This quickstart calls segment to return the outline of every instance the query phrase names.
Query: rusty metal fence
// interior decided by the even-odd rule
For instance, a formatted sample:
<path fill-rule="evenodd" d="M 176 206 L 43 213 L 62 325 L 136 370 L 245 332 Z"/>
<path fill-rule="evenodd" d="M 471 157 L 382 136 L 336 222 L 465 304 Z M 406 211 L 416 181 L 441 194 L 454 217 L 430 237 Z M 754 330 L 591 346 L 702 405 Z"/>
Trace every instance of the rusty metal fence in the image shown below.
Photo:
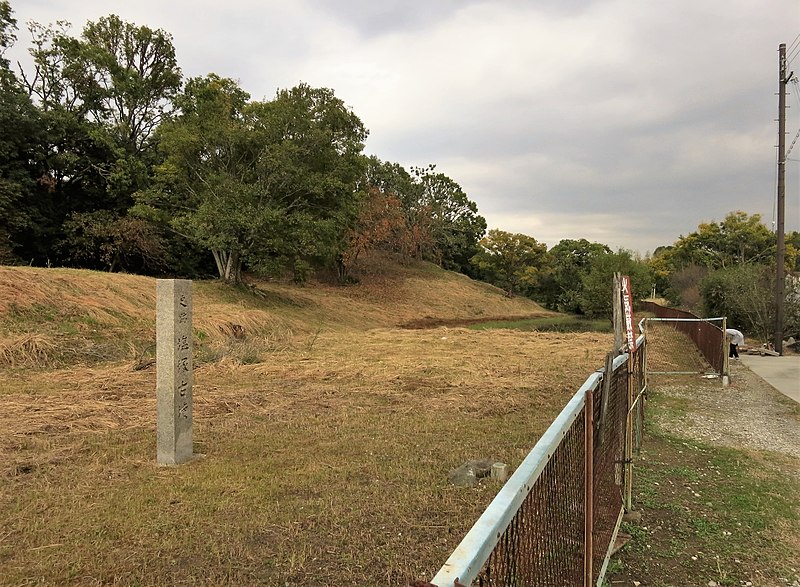
<path fill-rule="evenodd" d="M 600 586 L 626 504 L 630 507 L 632 470 L 631 455 L 637 448 L 644 415 L 644 399 L 646 388 L 646 340 L 640 335 L 635 352 L 610 359 L 605 367 L 592 374 L 570 400 L 432 580 L 436 587 L 471 586 Z"/>
<path fill-rule="evenodd" d="M 712 369 L 721 375 L 728 375 L 727 350 L 728 345 L 725 334 L 725 318 L 701 318 L 690 312 L 677 309 L 664 307 L 652 302 L 640 302 L 640 309 L 655 314 L 658 320 L 662 320 L 679 331 L 685 334 L 692 340 Z M 719 322 L 719 326 L 711 322 Z"/>

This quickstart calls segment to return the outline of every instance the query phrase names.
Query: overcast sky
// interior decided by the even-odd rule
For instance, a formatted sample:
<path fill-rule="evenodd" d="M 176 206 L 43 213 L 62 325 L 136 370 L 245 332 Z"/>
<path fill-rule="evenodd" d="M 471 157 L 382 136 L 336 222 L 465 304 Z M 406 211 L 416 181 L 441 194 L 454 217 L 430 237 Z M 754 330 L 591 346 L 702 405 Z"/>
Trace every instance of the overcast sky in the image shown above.
<path fill-rule="evenodd" d="M 730 210 L 760 213 L 769 227 L 775 218 L 778 62 L 778 44 L 800 45 L 800 2 L 796 0 L 202 0 L 10 0 L 20 29 L 13 57 L 29 45 L 25 22 L 71 21 L 76 37 L 87 22 L 113 13 L 130 22 L 171 32 L 179 64 L 187 78 L 212 72 L 235 79 L 255 99 L 268 99 L 299 82 L 331 88 L 362 120 L 370 132 L 365 152 L 407 167 L 431 163 L 460 184 L 492 228 L 527 234 L 551 246 L 564 238 L 583 238 L 644 253 L 694 231 L 701 221 L 721 221 Z M 787 230 L 800 230 L 800 139 L 787 161 Z M 787 148 L 800 130 L 800 91 L 796 82 L 789 84 Z M 800 57 L 794 56 L 789 69 L 800 72 Z"/>

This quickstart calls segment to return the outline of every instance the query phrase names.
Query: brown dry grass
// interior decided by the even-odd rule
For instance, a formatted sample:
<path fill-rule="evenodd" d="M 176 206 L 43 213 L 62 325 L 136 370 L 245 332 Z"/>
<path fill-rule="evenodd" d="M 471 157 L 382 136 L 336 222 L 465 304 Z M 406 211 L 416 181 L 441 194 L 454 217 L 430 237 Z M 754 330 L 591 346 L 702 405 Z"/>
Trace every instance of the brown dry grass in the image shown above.
<path fill-rule="evenodd" d="M 217 358 L 230 353 L 231 340 L 247 339 L 260 350 L 272 351 L 290 346 L 296 341 L 321 330 L 363 329 L 398 326 L 421 318 L 445 321 L 467 320 L 484 317 L 509 316 L 535 317 L 552 314 L 527 299 L 508 299 L 498 289 L 425 264 L 398 267 L 395 273 L 380 272 L 366 263 L 364 283 L 346 287 L 317 283 L 305 288 L 278 282 L 251 279 L 250 287 L 233 289 L 217 282 L 195 282 L 193 327 L 198 336 L 195 346 L 206 345 L 209 356 Z M 118 360 L 140 361 L 154 350 L 155 281 L 146 277 L 79 270 L 0 266 L 0 364 L 9 367 L 63 367 L 78 363 L 87 364 Z"/>
<path fill-rule="evenodd" d="M 25 298 L 18 289 L 1 320 L 5 341 L 43 331 L 74 346 L 129 344 L 122 360 L 55 367 L 32 350 L 14 356 L 29 356 L 36 368 L 8 360 L 0 374 L 0 553 L 0 584 L 133 584 L 400 585 L 435 572 L 499 487 L 488 482 L 472 490 L 448 486 L 447 471 L 470 458 L 492 456 L 516 466 L 582 381 L 599 365 L 610 343 L 610 335 L 573 335 L 453 328 L 409 331 L 394 326 L 423 318 L 448 320 L 544 314 L 534 303 L 504 298 L 499 291 L 429 268 L 401 267 L 394 278 L 380 273 L 351 288 L 259 283 L 257 294 L 225 289 L 214 283 L 196 283 L 194 299 L 197 354 L 194 393 L 194 450 L 206 456 L 190 465 L 170 469 L 155 467 L 155 370 L 142 361 L 140 336 L 151 337 L 154 281 L 145 278 L 58 270 L 2 269 L 2 291 L 11 292 L 15 280 L 37 294 Z M 104 334 L 92 340 L 85 329 L 64 329 L 65 316 L 86 316 Z M 43 317 L 38 321 L 24 308 L 35 308 Z M 84 312 L 82 298 L 94 299 Z"/>
<path fill-rule="evenodd" d="M 666 324 L 654 322 L 648 325 L 647 332 L 649 350 L 648 355 L 648 369 L 652 371 L 675 372 L 686 372 L 703 373 L 711 370 L 707 362 L 689 337 Z"/>

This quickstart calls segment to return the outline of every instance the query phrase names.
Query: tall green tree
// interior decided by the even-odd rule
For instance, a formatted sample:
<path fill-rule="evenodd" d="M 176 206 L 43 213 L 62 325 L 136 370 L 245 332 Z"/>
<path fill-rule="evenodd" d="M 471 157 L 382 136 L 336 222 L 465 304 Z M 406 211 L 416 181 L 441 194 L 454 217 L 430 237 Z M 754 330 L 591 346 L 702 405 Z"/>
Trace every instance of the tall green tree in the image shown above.
<path fill-rule="evenodd" d="M 472 262 L 479 270 L 482 277 L 491 283 L 503 288 L 509 297 L 517 293 L 528 293 L 537 283 L 541 270 L 545 263 L 547 251 L 546 245 L 538 242 L 532 237 L 522 234 L 514 234 L 493 228 L 480 242 L 481 251 L 472 257 Z"/>
<path fill-rule="evenodd" d="M 94 261 L 99 263 L 108 252 L 86 250 L 87 240 L 77 233 L 91 226 L 92 233 L 99 236 L 108 231 L 99 241 L 122 243 L 130 225 L 125 218 L 135 191 L 146 188 L 150 180 L 149 170 L 157 154 L 152 138 L 154 130 L 170 112 L 173 98 L 180 87 L 181 78 L 170 36 L 165 32 L 131 24 L 112 15 L 87 24 L 79 38 L 70 36 L 68 23 L 61 21 L 49 26 L 30 23 L 32 68 L 22 76 L 29 95 L 39 108 L 44 131 L 35 159 L 40 169 L 36 196 L 30 199 L 30 215 L 37 218 L 29 232 L 19 235 L 22 248 L 39 261 L 62 254 L 60 261 L 85 266 L 94 252 Z M 132 256 L 121 255 L 128 263 Z M 134 271 L 137 266 L 122 267 Z"/>
<path fill-rule="evenodd" d="M 9 61 L 5 57 L 5 51 L 15 43 L 16 24 L 10 4 L 0 0 L 0 262 L 13 262 L 21 252 L 17 236 L 22 232 L 30 229 L 34 222 L 26 204 L 34 195 L 36 188 L 37 169 L 35 163 L 36 144 L 42 139 L 39 115 L 25 91 L 11 70 Z"/>
<path fill-rule="evenodd" d="M 791 231 L 785 235 L 785 241 L 787 248 L 791 247 L 794 252 L 795 250 L 794 265 L 791 264 L 791 260 L 787 260 L 787 270 L 793 272 L 800 273 L 800 231 Z"/>
<path fill-rule="evenodd" d="M 765 341 L 770 339 L 774 328 L 774 273 L 765 266 L 756 264 L 743 264 L 713 271 L 701 281 L 700 290 L 703 299 L 702 310 L 706 316 L 726 316 L 730 326 L 744 331 L 757 338 Z"/>
<path fill-rule="evenodd" d="M 360 199 L 365 195 L 357 189 L 364 174 L 365 160 L 361 154 L 368 132 L 356 114 L 328 88 L 314 88 L 304 83 L 293 88 L 279 91 L 273 101 L 254 103 L 259 132 L 265 133 L 266 143 L 258 161 L 259 181 L 263 192 L 286 208 L 288 221 L 277 227 L 289 230 L 275 231 L 281 245 L 270 252 L 272 261 L 287 262 L 294 267 L 296 280 L 302 281 L 311 265 L 334 266 L 348 245 L 347 234 L 358 216 Z M 271 260 L 260 257 L 261 263 Z"/>
<path fill-rule="evenodd" d="M 582 276 L 582 289 L 579 298 L 581 310 L 589 317 L 602 318 L 612 318 L 613 276 L 616 271 L 630 277 L 632 292 L 635 300 L 645 297 L 650 291 L 653 284 L 653 277 L 647 264 L 634 258 L 630 252 L 623 250 L 617 252 L 600 255 L 594 259 L 589 270 Z"/>
<path fill-rule="evenodd" d="M 172 102 L 181 87 L 181 72 L 177 63 L 171 35 L 167 32 L 125 22 L 114 14 L 86 24 L 80 38 L 62 38 L 60 43 L 65 61 L 64 74 L 83 104 L 89 118 L 98 123 L 112 136 L 116 145 L 127 153 L 136 154 L 145 150 L 154 131 L 172 108 Z"/>
<path fill-rule="evenodd" d="M 487 226 L 485 219 L 478 214 L 477 205 L 466 194 L 458 183 L 446 175 L 435 171 L 435 164 L 422 168 L 412 168 L 412 173 L 421 188 L 417 202 L 408 202 L 408 208 L 412 214 L 428 217 L 434 245 L 433 255 L 436 261 L 444 268 L 469 274 L 472 268 L 471 258 L 480 251 L 479 242 L 485 233 Z"/>
<path fill-rule="evenodd" d="M 775 306 L 774 302 L 775 274 L 773 267 L 756 264 L 742 264 L 712 271 L 701 281 L 699 287 L 702 297 L 702 311 L 707 316 L 726 316 L 730 325 L 747 333 L 756 338 L 765 342 L 772 341 L 775 325 Z M 800 281 L 790 275 L 786 280 L 783 331 L 786 337 L 793 336 L 800 339 Z"/>
<path fill-rule="evenodd" d="M 754 263 L 758 264 L 769 263 L 776 253 L 776 236 L 762 223 L 760 214 L 749 215 L 741 210 L 728 213 L 722 222 L 711 222 L 699 224 L 697 231 L 680 237 L 669 253 L 677 269 L 690 263 L 705 266 L 712 270 L 729 267 L 735 264 Z"/>
<path fill-rule="evenodd" d="M 657 286 L 669 299 L 686 307 L 693 308 L 702 305 L 701 282 L 706 276 L 715 271 L 746 265 L 762 267 L 774 266 L 777 248 L 777 237 L 763 223 L 759 214 L 749 215 L 741 210 L 728 213 L 722 222 L 704 222 L 699 224 L 697 231 L 680 237 L 673 246 L 660 248 L 649 262 L 656 275 Z M 798 249 L 791 243 L 791 233 L 787 239 L 786 256 L 786 270 L 791 271 L 798 263 Z"/>
<path fill-rule="evenodd" d="M 594 261 L 598 258 L 612 252 L 606 245 L 582 239 L 563 239 L 548 251 L 548 265 L 535 291 L 535 298 L 549 308 L 557 311 L 571 313 L 582 313 L 580 299 L 583 286 L 583 278 L 591 268 Z"/>
<path fill-rule="evenodd" d="M 360 121 L 329 89 L 315 89 L 303 84 L 290 90 L 281 90 L 271 102 L 249 102 L 249 96 L 232 80 L 213 75 L 190 80 L 179 103 L 182 114 L 161 126 L 160 139 L 165 161 L 157 168 L 158 186 L 141 194 L 139 212 L 159 210 L 179 232 L 212 251 L 221 279 L 238 283 L 244 265 L 266 273 L 289 264 L 300 282 L 314 263 L 332 262 L 346 247 L 346 231 L 357 215 L 355 184 L 363 173 L 363 159 L 360 155 L 367 132 Z"/>
<path fill-rule="evenodd" d="M 9 0 L 2 0 L 0 3 L 0 63 L 8 69 L 9 63 L 5 56 L 5 51 L 15 43 L 16 39 L 17 21 L 13 16 L 13 12 Z"/>
<path fill-rule="evenodd" d="M 249 95 L 241 89 L 235 81 L 213 75 L 188 80 L 183 95 L 178 99 L 181 115 L 164 123 L 159 130 L 160 146 L 166 160 L 156 168 L 156 184 L 150 189 L 139 193 L 135 212 L 145 217 L 157 218 L 169 224 L 181 234 L 212 252 L 220 277 L 233 283 L 240 280 L 242 263 L 269 224 L 281 212 L 259 201 L 256 166 L 263 144 L 254 129 L 255 124 L 249 108 Z"/>

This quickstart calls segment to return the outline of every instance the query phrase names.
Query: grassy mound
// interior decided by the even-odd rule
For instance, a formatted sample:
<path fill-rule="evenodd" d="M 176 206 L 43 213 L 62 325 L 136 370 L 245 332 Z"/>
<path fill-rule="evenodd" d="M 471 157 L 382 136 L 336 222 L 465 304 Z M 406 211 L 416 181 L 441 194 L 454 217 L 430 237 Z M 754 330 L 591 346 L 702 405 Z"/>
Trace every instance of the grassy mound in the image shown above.
<path fill-rule="evenodd" d="M 406 264 L 364 266 L 362 282 L 348 287 L 315 282 L 304 287 L 274 281 L 250 280 L 248 286 L 234 288 L 218 281 L 195 281 L 193 289 L 195 345 L 198 362 L 215 361 L 227 356 L 246 362 L 259 362 L 266 354 L 306 343 L 324 331 L 358 331 L 402 325 L 419 319 L 454 323 L 508 316 L 538 317 L 551 314 L 527 298 L 506 298 L 501 290 L 425 263 Z M 0 365 L 13 368 L 53 368 L 126 360 L 143 367 L 153 360 L 155 345 L 155 280 L 147 277 L 69 269 L 47 269 L 24 267 L 0 267 Z"/>

